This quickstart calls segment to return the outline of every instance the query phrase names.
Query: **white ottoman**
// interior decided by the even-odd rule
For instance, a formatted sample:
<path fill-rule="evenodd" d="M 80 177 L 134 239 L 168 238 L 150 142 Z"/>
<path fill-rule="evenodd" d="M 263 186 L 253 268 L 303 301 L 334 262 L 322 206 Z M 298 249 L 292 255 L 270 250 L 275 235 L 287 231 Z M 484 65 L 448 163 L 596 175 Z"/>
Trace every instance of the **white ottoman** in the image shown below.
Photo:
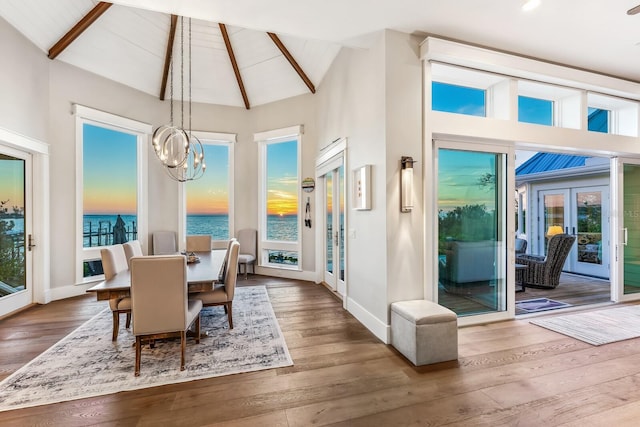
<path fill-rule="evenodd" d="M 454 312 L 433 302 L 424 300 L 407 301 L 395 302 L 391 304 L 391 344 L 416 366 L 458 359 L 458 339 L 457 316 Z"/>

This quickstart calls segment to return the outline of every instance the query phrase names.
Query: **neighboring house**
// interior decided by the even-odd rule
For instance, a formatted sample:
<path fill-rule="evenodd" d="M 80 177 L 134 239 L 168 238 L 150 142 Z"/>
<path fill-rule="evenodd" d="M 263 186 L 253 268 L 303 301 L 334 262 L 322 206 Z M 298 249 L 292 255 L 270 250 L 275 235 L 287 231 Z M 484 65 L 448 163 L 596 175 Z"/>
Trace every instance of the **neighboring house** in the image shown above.
<path fill-rule="evenodd" d="M 544 254 L 550 226 L 560 227 L 566 233 L 576 235 L 576 242 L 565 264 L 564 271 L 609 278 L 609 234 L 610 166 L 609 159 L 595 157 L 539 152 L 516 169 L 516 185 L 518 193 L 518 236 L 528 240 L 528 253 Z"/>

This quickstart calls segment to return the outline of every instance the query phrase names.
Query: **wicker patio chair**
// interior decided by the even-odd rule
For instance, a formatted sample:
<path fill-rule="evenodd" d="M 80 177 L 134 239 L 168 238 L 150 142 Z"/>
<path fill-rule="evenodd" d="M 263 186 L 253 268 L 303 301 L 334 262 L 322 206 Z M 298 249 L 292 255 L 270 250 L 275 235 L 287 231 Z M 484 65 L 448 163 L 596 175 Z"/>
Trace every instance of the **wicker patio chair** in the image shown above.
<path fill-rule="evenodd" d="M 575 240 L 575 236 L 564 234 L 553 235 L 548 244 L 547 256 L 527 255 L 519 255 L 516 262 L 527 266 L 523 273 L 523 277 L 526 287 L 543 288 L 547 288 L 552 289 L 558 287 L 561 272 L 567 257 Z"/>

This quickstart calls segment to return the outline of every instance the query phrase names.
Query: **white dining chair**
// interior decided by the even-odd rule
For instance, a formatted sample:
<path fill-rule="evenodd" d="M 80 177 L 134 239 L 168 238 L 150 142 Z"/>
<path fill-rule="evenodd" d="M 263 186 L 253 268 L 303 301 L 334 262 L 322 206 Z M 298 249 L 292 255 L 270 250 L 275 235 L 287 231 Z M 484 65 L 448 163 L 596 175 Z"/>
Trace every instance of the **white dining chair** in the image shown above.
<path fill-rule="evenodd" d="M 118 244 L 101 249 L 101 257 L 104 275 L 106 280 L 110 279 L 120 272 L 126 271 L 129 267 L 123 245 Z M 113 322 L 112 341 L 116 341 L 119 329 L 119 314 L 126 314 L 126 328 L 129 328 L 131 323 L 131 297 L 123 297 L 116 299 L 109 299 L 109 303 L 113 316 Z"/>
<path fill-rule="evenodd" d="M 177 254 L 178 252 L 176 233 L 173 231 L 157 231 L 153 233 L 153 255 L 166 255 Z"/>

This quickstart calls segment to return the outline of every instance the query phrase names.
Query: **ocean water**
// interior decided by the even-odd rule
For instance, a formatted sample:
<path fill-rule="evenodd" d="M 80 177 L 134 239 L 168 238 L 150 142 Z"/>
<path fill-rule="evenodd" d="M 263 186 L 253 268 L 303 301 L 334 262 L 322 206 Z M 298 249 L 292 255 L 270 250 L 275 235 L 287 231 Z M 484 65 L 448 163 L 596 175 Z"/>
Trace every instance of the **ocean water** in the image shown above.
<path fill-rule="evenodd" d="M 84 247 L 87 247 L 112 244 L 112 232 L 118 215 L 85 215 L 83 219 Z M 211 234 L 214 240 L 229 240 L 229 224 L 227 215 L 187 215 L 187 234 Z M 269 215 L 267 219 L 267 236 L 268 240 L 287 241 L 296 241 L 298 236 L 298 216 L 287 216 Z M 137 240 L 137 220 L 135 215 L 121 215 L 125 225 L 127 240 Z"/>

